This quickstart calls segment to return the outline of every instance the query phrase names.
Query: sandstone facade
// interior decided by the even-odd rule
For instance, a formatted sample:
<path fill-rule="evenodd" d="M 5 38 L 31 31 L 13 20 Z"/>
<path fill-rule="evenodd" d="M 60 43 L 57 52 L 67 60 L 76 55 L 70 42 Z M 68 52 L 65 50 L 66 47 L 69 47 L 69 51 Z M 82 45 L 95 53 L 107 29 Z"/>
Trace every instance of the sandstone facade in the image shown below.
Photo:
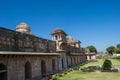
<path fill-rule="evenodd" d="M 23 24 L 18 25 L 16 31 L 11 30 L 7 29 L 1 27 L 0 30 L 0 80 L 38 80 L 42 79 L 42 77 L 51 75 L 59 72 L 72 66 L 75 66 L 82 63 L 86 62 L 87 60 L 96 59 L 95 55 L 89 55 L 85 54 L 85 49 L 80 47 L 80 41 L 76 40 L 72 40 L 72 42 L 69 38 L 69 41 L 66 36 L 67 35 L 64 31 L 60 30 L 60 29 L 52 33 L 53 39 L 54 40 L 49 40 L 37 37 L 30 32 L 30 27 L 25 24 L 21 23 Z M 28 32 L 25 32 L 26 31 Z"/>

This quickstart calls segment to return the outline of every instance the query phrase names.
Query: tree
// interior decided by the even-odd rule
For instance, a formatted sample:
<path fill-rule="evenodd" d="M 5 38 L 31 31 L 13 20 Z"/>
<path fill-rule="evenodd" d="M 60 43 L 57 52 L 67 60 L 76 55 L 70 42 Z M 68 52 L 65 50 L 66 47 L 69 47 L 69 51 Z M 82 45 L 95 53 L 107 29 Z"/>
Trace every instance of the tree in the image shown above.
<path fill-rule="evenodd" d="M 117 44 L 117 48 L 120 48 L 120 44 Z"/>
<path fill-rule="evenodd" d="M 115 48 L 115 53 L 119 53 L 120 55 L 120 48 Z"/>
<path fill-rule="evenodd" d="M 115 47 L 115 51 L 116 53 L 120 53 L 120 44 L 117 44 L 116 49 Z"/>
<path fill-rule="evenodd" d="M 112 55 L 115 51 L 115 47 L 113 46 L 108 46 L 110 47 L 106 48 L 106 51 L 110 54 Z"/>
<path fill-rule="evenodd" d="M 103 70 L 110 70 L 112 68 L 112 64 L 111 60 L 108 60 L 106 59 L 103 64 L 102 66 Z"/>
<path fill-rule="evenodd" d="M 90 46 L 85 47 L 88 49 L 89 49 L 90 52 L 94 52 L 97 53 L 97 49 L 92 45 Z"/>

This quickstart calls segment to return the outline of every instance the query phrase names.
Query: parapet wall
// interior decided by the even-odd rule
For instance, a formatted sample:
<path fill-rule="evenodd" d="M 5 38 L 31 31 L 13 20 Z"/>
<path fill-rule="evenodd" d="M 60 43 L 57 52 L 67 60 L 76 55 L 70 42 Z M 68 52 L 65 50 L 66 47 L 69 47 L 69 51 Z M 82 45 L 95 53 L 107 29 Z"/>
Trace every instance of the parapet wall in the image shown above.
<path fill-rule="evenodd" d="M 48 53 L 52 52 L 56 52 L 56 43 L 53 41 L 45 39 L 30 35 L 26 34 L 25 34 L 11 30 L 0 27 L 0 51 L 12 51 L 27 52 L 50 52 Z"/>

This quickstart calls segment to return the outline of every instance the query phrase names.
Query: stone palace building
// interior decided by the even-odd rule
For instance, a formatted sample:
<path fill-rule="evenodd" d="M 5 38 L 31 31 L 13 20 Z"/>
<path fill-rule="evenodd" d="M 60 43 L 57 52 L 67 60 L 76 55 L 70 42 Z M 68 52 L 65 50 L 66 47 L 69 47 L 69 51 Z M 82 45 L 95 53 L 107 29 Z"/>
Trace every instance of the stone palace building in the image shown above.
<path fill-rule="evenodd" d="M 25 23 L 20 23 L 20 24 L 16 26 L 16 31 L 12 30 L 1 27 L 0 28 L 0 80 L 38 80 L 42 79 L 42 77 L 57 73 L 72 66 L 75 66 L 79 64 L 83 63 L 89 60 L 96 59 L 95 54 L 85 54 L 86 52 L 84 48 L 81 48 L 80 43 L 82 43 L 78 40 L 74 39 L 66 34 L 64 31 L 58 28 L 57 28 L 51 33 L 52 37 L 52 40 L 45 39 L 35 36 L 31 31 L 29 26 Z"/>

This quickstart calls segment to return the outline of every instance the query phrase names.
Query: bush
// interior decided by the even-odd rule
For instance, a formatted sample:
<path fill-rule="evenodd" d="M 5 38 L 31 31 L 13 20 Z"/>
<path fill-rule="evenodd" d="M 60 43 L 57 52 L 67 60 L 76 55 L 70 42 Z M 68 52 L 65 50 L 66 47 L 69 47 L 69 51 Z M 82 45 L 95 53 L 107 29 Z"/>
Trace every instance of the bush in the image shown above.
<path fill-rule="evenodd" d="M 62 77 L 64 75 L 61 73 L 57 75 L 60 77 Z"/>
<path fill-rule="evenodd" d="M 64 74 L 67 74 L 67 72 L 64 72 Z"/>
<path fill-rule="evenodd" d="M 102 67 L 103 70 L 109 70 L 113 67 L 112 66 L 111 60 L 106 59 L 103 64 Z"/>
<path fill-rule="evenodd" d="M 59 80 L 57 77 L 53 77 L 52 80 Z"/>

